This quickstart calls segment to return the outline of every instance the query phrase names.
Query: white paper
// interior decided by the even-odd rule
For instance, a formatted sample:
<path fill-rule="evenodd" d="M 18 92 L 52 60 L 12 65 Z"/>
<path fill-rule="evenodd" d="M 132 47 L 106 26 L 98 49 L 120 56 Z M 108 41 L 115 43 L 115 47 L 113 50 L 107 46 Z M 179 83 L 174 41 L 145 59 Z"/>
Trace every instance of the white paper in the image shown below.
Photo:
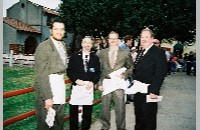
<path fill-rule="evenodd" d="M 146 95 L 146 101 L 149 102 L 157 102 L 162 101 L 163 96 L 157 96 L 157 98 L 156 99 L 152 99 L 151 100 L 150 95 Z"/>
<path fill-rule="evenodd" d="M 150 84 L 143 83 L 139 81 L 135 80 L 134 79 L 133 84 L 131 87 L 127 88 L 126 87 L 125 93 L 128 94 L 134 94 L 138 92 L 143 93 L 147 93 L 148 89 L 148 87 Z"/>
<path fill-rule="evenodd" d="M 63 75 L 54 74 L 50 74 L 49 76 L 50 86 L 52 91 L 53 97 L 53 103 L 56 104 L 65 104 L 65 99 L 66 97 L 65 94 L 66 96 L 65 92 L 66 94 L 65 88 L 64 75 L 62 74 Z"/>
<path fill-rule="evenodd" d="M 113 73 L 108 74 L 111 78 L 112 79 L 118 79 L 121 75 L 123 73 L 127 70 L 125 67 L 123 67 L 117 70 L 112 72 Z"/>
<path fill-rule="evenodd" d="M 49 111 L 48 109 L 45 121 L 49 127 L 49 128 L 53 127 L 55 119 L 56 112 L 55 111 L 53 108 L 49 108 Z"/>
<path fill-rule="evenodd" d="M 85 85 L 81 86 L 77 85 L 73 85 L 72 88 L 72 90 L 69 103 L 73 105 L 92 105 L 93 103 L 94 89 L 92 86 L 90 89 L 86 89 L 86 84 L 90 81 L 84 81 L 85 83 Z"/>
<path fill-rule="evenodd" d="M 124 89 L 125 91 L 125 89 L 129 84 L 129 82 L 124 80 L 125 79 L 121 79 L 120 78 L 116 79 L 104 79 L 103 82 L 103 91 L 102 96 L 105 95 L 106 95 L 118 89 Z"/>

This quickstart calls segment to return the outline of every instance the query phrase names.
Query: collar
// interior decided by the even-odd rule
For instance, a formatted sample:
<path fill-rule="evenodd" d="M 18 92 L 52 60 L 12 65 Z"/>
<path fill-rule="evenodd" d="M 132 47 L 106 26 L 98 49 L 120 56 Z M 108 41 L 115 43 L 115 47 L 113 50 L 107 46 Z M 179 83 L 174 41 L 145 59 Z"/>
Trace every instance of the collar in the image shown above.
<path fill-rule="evenodd" d="M 147 47 L 143 53 L 144 56 L 147 52 L 154 44 L 152 43 L 148 48 Z"/>
<path fill-rule="evenodd" d="M 87 59 L 90 59 L 90 52 L 83 52 L 82 50 L 82 58 L 85 59 L 86 59 L 86 55 L 87 55 Z"/>
<path fill-rule="evenodd" d="M 53 42 L 55 46 L 56 45 L 59 43 L 63 44 L 62 43 L 62 41 L 59 41 L 55 40 L 51 35 L 50 38 Z"/>

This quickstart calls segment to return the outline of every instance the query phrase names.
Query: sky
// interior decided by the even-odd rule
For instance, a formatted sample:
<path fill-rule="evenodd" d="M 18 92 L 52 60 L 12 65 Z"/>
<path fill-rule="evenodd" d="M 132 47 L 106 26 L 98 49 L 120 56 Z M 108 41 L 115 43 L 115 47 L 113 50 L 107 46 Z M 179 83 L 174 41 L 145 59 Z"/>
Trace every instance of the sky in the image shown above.
<path fill-rule="evenodd" d="M 57 7 L 58 7 L 58 6 L 61 2 L 61 0 L 28 0 L 30 1 L 37 4 L 44 6 L 49 8 L 54 9 Z M 12 5 L 20 1 L 21 0 L 3 0 L 3 17 L 6 17 L 6 9 L 10 8 Z"/>

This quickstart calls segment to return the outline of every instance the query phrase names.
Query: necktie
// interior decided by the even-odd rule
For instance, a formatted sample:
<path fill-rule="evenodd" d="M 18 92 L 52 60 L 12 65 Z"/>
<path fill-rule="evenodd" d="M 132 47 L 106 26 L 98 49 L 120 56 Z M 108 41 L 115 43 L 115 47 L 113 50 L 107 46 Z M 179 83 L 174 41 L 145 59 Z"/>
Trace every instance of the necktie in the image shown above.
<path fill-rule="evenodd" d="M 85 55 L 84 64 L 84 69 L 86 73 L 88 69 L 88 55 Z"/>
<path fill-rule="evenodd" d="M 134 63 L 135 69 L 137 65 L 141 57 L 142 57 L 145 50 L 146 49 L 142 50 L 141 50 L 137 56 L 137 57 Z"/>
<path fill-rule="evenodd" d="M 114 68 L 114 66 L 116 58 L 116 52 L 117 51 L 113 50 L 112 51 L 110 54 L 110 60 L 109 58 L 111 68 Z"/>

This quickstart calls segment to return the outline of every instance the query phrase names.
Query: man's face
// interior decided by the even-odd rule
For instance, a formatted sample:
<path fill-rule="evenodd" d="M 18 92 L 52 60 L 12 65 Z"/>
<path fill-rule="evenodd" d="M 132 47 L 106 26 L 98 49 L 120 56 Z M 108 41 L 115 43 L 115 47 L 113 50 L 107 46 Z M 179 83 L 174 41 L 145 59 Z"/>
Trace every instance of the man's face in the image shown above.
<path fill-rule="evenodd" d="M 144 48 L 145 49 L 149 47 L 152 43 L 153 38 L 150 32 L 148 31 L 143 31 L 141 34 L 140 42 L 143 49 Z"/>
<path fill-rule="evenodd" d="M 127 40 L 127 43 L 126 44 L 131 47 L 133 42 L 133 39 Z"/>
<path fill-rule="evenodd" d="M 119 42 L 118 35 L 114 34 L 110 34 L 109 37 L 108 41 L 110 46 L 118 46 Z"/>
<path fill-rule="evenodd" d="M 65 27 L 63 23 L 55 22 L 53 25 L 53 27 L 50 31 L 51 35 L 55 40 L 60 41 L 61 41 L 64 36 L 65 31 Z"/>
<path fill-rule="evenodd" d="M 84 43 L 82 46 L 82 50 L 85 52 L 90 52 L 90 51 L 92 47 L 93 46 L 89 43 Z"/>

